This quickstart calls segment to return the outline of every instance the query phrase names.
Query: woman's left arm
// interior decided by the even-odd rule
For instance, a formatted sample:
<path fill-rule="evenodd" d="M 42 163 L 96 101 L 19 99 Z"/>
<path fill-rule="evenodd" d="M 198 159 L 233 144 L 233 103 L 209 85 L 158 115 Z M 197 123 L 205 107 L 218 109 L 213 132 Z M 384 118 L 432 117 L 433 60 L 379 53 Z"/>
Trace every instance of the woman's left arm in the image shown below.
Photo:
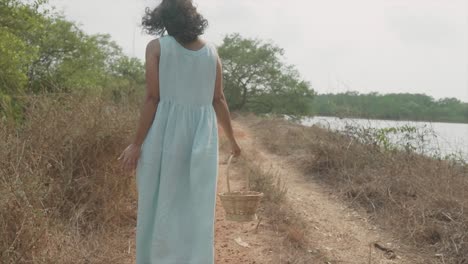
<path fill-rule="evenodd" d="M 160 44 L 158 38 L 149 42 L 146 48 L 145 76 L 146 80 L 146 91 L 145 100 L 141 112 L 137 130 L 133 141 L 122 153 L 117 160 L 122 160 L 124 169 L 129 170 L 133 170 L 135 169 L 140 156 L 141 146 L 154 119 L 160 98 L 159 87 L 159 70 Z"/>

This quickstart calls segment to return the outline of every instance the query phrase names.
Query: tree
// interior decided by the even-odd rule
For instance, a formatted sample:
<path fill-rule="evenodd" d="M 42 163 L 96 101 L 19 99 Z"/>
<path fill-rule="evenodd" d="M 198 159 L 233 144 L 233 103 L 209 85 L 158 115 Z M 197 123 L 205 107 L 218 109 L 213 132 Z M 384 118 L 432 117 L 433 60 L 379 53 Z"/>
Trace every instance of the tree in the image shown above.
<path fill-rule="evenodd" d="M 39 1 L 33 6 L 24 5 L 20 1 L 14 0 L 2 0 L 0 3 L 0 113 L 3 112 L 14 119 L 18 118 L 21 106 L 13 96 L 23 94 L 28 81 L 28 77 L 27 73 L 30 64 L 37 58 L 38 48 L 27 41 L 25 37 L 29 32 L 37 29 L 40 21 L 40 17 L 38 7 L 41 3 Z"/>
<path fill-rule="evenodd" d="M 228 35 L 223 39 L 223 43 L 218 47 L 218 51 L 223 63 L 224 85 L 226 94 L 230 108 L 234 110 L 247 110 L 259 113 L 270 113 L 285 114 L 293 116 L 307 115 L 311 113 L 310 104 L 315 94 L 308 82 L 301 80 L 298 72 L 294 67 L 283 63 L 280 58 L 284 53 L 283 49 L 270 43 L 266 43 L 257 39 L 250 39 L 241 37 L 238 33 Z"/>
<path fill-rule="evenodd" d="M 21 99 L 24 94 L 49 93 L 60 92 L 70 93 L 75 92 L 93 93 L 103 95 L 113 95 L 116 99 L 135 91 L 136 87 L 144 84 L 144 69 L 143 64 L 140 60 L 126 56 L 118 45 L 106 34 L 88 35 L 74 23 L 67 20 L 63 15 L 52 12 L 53 7 L 47 6 L 47 0 L 24 1 L 18 0 L 0 0 L 0 114 L 18 119 L 21 113 Z"/>

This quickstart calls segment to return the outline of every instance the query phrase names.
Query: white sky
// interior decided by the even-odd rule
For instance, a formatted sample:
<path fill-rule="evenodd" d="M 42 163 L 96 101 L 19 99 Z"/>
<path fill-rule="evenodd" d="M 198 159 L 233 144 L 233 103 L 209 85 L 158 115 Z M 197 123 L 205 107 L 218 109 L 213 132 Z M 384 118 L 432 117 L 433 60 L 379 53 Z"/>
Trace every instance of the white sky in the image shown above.
<path fill-rule="evenodd" d="M 424 93 L 438 99 L 444 97 L 455 97 L 468 103 L 468 0 L 283 0 L 194 0 L 199 10 L 210 22 L 204 38 L 219 45 L 225 34 L 237 32 L 246 37 L 256 37 L 273 42 L 285 50 L 285 62 L 296 66 L 304 79 L 310 81 L 314 89 L 320 93 L 333 93 L 353 90 L 365 93 L 375 91 L 381 93 L 399 92 Z M 121 45 L 126 53 L 144 59 L 145 44 L 153 37 L 143 34 L 139 25 L 145 6 L 154 7 L 161 1 L 137 0 L 50 0 L 51 4 L 64 12 L 68 19 L 78 22 L 87 33 L 108 33 Z"/>

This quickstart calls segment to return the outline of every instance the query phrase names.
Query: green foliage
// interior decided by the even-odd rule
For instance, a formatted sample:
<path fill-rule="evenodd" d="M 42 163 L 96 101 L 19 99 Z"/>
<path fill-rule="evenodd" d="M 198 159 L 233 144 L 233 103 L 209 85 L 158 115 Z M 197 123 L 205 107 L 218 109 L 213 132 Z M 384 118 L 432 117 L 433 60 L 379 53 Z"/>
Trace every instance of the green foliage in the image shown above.
<path fill-rule="evenodd" d="M 20 39 L 4 27 L 0 27 L 0 73 L 1 71 L 0 80 L 0 90 L 5 93 L 20 90 L 24 87 L 27 82 L 27 77 L 26 73 L 28 64 L 32 62 L 34 51 L 28 53 L 28 47 L 25 42 Z"/>
<path fill-rule="evenodd" d="M 252 111 L 258 113 L 265 113 L 284 114 L 292 116 L 297 116 L 306 115 L 311 113 L 311 102 L 314 96 L 314 92 L 310 87 L 309 83 L 300 79 L 299 72 L 292 66 L 285 65 L 280 58 L 284 54 L 284 50 L 270 43 L 266 43 L 256 39 L 243 38 L 238 34 L 230 34 L 225 37 L 222 44 L 218 49 L 218 51 L 223 63 L 224 85 L 225 92 L 230 108 L 234 110 L 243 110 Z"/>
<path fill-rule="evenodd" d="M 375 137 L 378 144 L 382 146 L 386 150 L 396 150 L 398 147 L 398 145 L 391 142 L 391 135 L 398 135 L 402 136 L 405 142 L 404 147 L 407 151 L 412 151 L 416 150 L 416 146 L 411 143 L 415 138 L 418 138 L 416 134 L 417 128 L 413 126 L 405 125 L 404 126 L 396 127 L 380 128 L 375 130 Z M 421 138 L 421 142 L 424 142 L 424 138 L 425 137 Z"/>
<path fill-rule="evenodd" d="M 22 104 L 20 98 L 25 94 L 50 93 L 69 93 L 76 92 L 101 95 L 111 95 L 114 99 L 119 100 L 124 96 L 134 93 L 137 88 L 144 85 L 144 66 L 140 60 L 126 56 L 118 45 L 106 34 L 100 34 L 90 35 L 85 33 L 73 22 L 68 21 L 64 16 L 53 12 L 46 0 L 32 1 L 8 0 L 0 0 L 0 113 L 5 118 L 19 119 L 21 115 Z"/>
<path fill-rule="evenodd" d="M 116 101 L 120 101 L 124 98 L 130 97 L 133 95 L 137 95 L 137 92 L 143 93 L 145 89 L 136 89 L 144 86 L 145 80 L 144 74 L 145 70 L 144 66 L 138 59 L 134 58 L 127 57 L 123 57 L 114 62 L 111 67 L 112 71 L 112 77 L 109 83 L 112 88 L 109 92 L 111 93 L 111 97 Z"/>
<path fill-rule="evenodd" d="M 351 117 L 381 119 L 404 120 L 433 121 L 468 123 L 468 103 L 464 103 L 454 98 L 445 98 L 438 100 L 423 94 L 409 94 L 405 93 L 381 95 L 377 93 L 361 94 L 354 92 L 348 92 L 336 94 L 322 94 L 315 97 L 313 105 L 314 113 L 320 115 L 328 116 Z"/>
<path fill-rule="evenodd" d="M 439 160 L 448 160 L 458 164 L 465 164 L 462 152 L 448 154 L 443 154 L 441 149 L 433 144 L 437 138 L 436 132 L 426 124 L 419 126 L 409 125 L 395 126 L 397 127 L 378 128 L 370 126 L 364 126 L 357 124 L 349 124 L 349 122 L 341 132 L 340 132 L 363 144 L 377 146 L 382 152 L 403 150 L 407 153 L 414 153 L 423 154 Z"/>
<path fill-rule="evenodd" d="M 37 13 L 38 6 L 26 6 L 15 0 L 1 0 L 0 3 L 0 113 L 14 120 L 20 118 L 21 104 L 14 96 L 24 94 L 26 86 L 28 82 L 28 73 L 29 65 L 37 58 L 38 48 L 27 41 L 25 37 L 29 34 L 30 30 L 34 30 L 38 24 Z"/>

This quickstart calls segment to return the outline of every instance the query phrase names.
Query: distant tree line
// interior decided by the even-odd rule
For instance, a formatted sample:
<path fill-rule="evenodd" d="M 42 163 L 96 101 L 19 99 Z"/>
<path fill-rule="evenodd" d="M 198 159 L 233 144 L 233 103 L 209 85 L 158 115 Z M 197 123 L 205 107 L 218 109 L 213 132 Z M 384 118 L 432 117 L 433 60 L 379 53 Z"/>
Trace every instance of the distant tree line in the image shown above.
<path fill-rule="evenodd" d="M 322 94 L 316 95 L 312 104 L 313 108 L 313 112 L 317 115 L 330 116 L 347 117 L 379 119 L 405 120 L 451 122 L 468 123 L 468 103 L 459 100 L 455 98 L 445 98 L 437 100 L 430 96 L 423 94 L 395 93 L 391 94 L 384 94 L 374 93 L 362 94 L 352 91 L 351 92 L 332 94 Z"/>

